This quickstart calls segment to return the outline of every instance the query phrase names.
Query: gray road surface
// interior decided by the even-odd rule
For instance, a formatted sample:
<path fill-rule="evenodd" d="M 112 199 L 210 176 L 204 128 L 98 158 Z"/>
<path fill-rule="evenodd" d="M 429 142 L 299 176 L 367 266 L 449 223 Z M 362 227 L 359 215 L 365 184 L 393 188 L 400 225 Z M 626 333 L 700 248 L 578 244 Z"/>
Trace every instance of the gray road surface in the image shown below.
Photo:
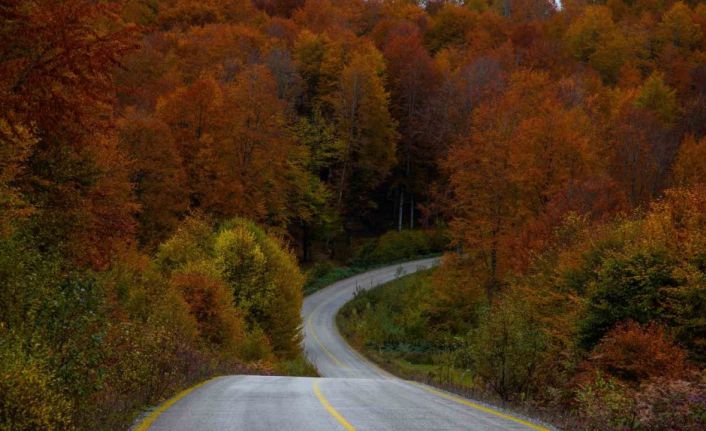
<path fill-rule="evenodd" d="M 304 346 L 309 357 L 320 371 L 321 378 L 304 378 L 261 376 L 227 376 L 216 379 L 191 392 L 157 417 L 150 429 L 154 431 L 218 431 L 242 430 L 253 431 L 278 430 L 292 431 L 365 430 L 375 431 L 488 430 L 542 430 L 546 429 L 527 420 L 428 387 L 399 379 L 383 371 L 356 352 L 342 339 L 335 326 L 335 316 L 340 307 L 351 299 L 357 289 L 370 288 L 434 264 L 435 259 L 427 259 L 378 269 L 334 284 L 306 298 L 302 312 L 305 336 Z"/>

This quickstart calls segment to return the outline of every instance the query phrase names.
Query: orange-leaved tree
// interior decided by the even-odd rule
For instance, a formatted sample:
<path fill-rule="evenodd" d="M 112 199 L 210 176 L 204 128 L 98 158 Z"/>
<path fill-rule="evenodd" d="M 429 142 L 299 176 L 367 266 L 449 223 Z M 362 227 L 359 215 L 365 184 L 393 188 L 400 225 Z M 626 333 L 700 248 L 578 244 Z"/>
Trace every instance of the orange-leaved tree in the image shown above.
<path fill-rule="evenodd" d="M 579 109 L 563 105 L 557 94 L 557 89 L 546 74 L 540 72 L 522 71 L 512 75 L 507 92 L 498 99 L 484 104 L 477 109 L 473 117 L 473 129 L 469 138 L 462 140 L 450 152 L 445 163 L 454 195 L 449 203 L 454 217 L 451 226 L 457 241 L 466 247 L 483 269 L 486 286 L 490 295 L 501 285 L 505 273 L 513 264 L 513 259 L 527 256 L 528 243 L 512 246 L 517 236 L 535 220 L 544 215 L 550 204 L 559 201 L 570 201 L 588 178 L 600 176 L 600 165 L 594 153 L 598 150 L 589 139 L 590 129 L 587 116 Z"/>

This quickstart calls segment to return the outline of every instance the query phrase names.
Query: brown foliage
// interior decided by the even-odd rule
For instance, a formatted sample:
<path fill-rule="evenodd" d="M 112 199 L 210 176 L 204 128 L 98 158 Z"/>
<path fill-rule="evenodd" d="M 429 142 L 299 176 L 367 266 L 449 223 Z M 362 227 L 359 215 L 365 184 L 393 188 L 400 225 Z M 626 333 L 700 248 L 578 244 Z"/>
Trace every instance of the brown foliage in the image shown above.
<path fill-rule="evenodd" d="M 424 315 L 454 335 L 476 328 L 479 307 L 497 308 L 505 288 L 523 308 L 505 309 L 485 320 L 499 327 L 513 322 L 517 365 L 524 365 L 523 352 L 536 352 L 547 370 L 531 374 L 538 384 L 514 386 L 523 396 L 502 392 L 505 398 L 541 397 L 566 400 L 566 395 L 547 395 L 571 379 L 584 355 L 575 338 L 582 301 L 588 298 L 607 255 L 622 247 L 647 251 L 676 280 L 667 310 L 648 310 L 650 314 L 669 314 L 670 329 L 625 323 L 606 336 L 586 364 L 610 377 L 587 388 L 586 404 L 603 428 L 640 424 L 659 430 L 690 423 L 689 397 L 702 388 L 687 378 L 686 353 L 665 334 L 673 334 L 694 361 L 704 360 L 703 296 L 706 133 L 706 7 L 679 2 L 609 0 L 605 5 L 568 2 L 560 12 L 547 1 L 524 0 L 445 2 L 334 0 L 188 0 L 124 1 L 54 0 L 6 0 L 0 7 L 0 248 L 9 263 L 19 248 L 36 249 L 36 262 L 55 255 L 61 273 L 90 268 L 100 273 L 140 249 L 153 251 L 191 211 L 202 212 L 219 224 L 230 217 L 248 217 L 289 239 L 300 236 L 304 257 L 346 249 L 358 233 L 378 233 L 403 220 L 414 226 L 421 207 L 426 223 L 447 225 L 463 255 L 446 258 L 446 272 L 435 277 Z M 256 270 L 259 277 L 276 276 L 283 293 L 261 297 L 263 282 L 240 285 L 242 297 L 258 299 L 257 313 L 266 312 L 259 329 L 249 328 L 257 319 L 234 312 L 232 295 L 217 276 L 202 268 L 170 268 L 152 291 L 146 263 L 128 262 L 135 278 L 114 289 L 109 318 L 108 388 L 93 399 L 105 419 L 112 401 L 134 398 L 148 402 L 200 375 L 197 368 L 226 357 L 270 361 L 298 354 L 299 280 L 294 259 L 287 254 L 285 269 L 264 261 Z M 211 227 L 203 227 L 201 234 L 177 238 L 169 244 L 196 261 L 210 255 Z M 609 219 L 634 210 L 650 211 L 643 217 L 636 215 L 611 231 Z M 28 291 L 36 274 L 17 284 Z M 15 233 L 23 244 L 4 247 Z M 583 234 L 566 227 L 579 219 Z M 134 363 L 140 373 L 122 378 Z M 161 304 L 155 315 L 146 311 L 151 303 Z M 75 343 L 87 347 L 88 330 Z M 633 286 L 629 268 L 621 282 Z M 492 326 L 485 341 L 495 347 Z M 260 240 L 266 234 L 244 226 Z M 668 415 L 670 399 L 678 414 Z M 173 377 L 167 388 L 163 376 Z"/>
<path fill-rule="evenodd" d="M 683 378 L 689 374 L 690 367 L 686 361 L 686 352 L 675 344 L 665 332 L 664 328 L 655 324 L 650 324 L 644 327 L 634 322 L 627 322 L 619 325 L 606 335 L 592 352 L 590 358 L 591 367 L 602 371 L 627 382 L 637 384 L 645 380 L 657 378 L 677 379 Z"/>
<path fill-rule="evenodd" d="M 37 127 L 40 133 L 76 133 L 81 130 L 107 126 L 105 114 L 114 91 L 111 73 L 122 55 L 134 48 L 135 26 L 121 26 L 116 3 L 79 0 L 62 1 L 48 0 L 33 2 L 22 0 L 12 0 L 3 4 L 0 14 L 3 24 L 0 30 L 0 117 L 11 126 Z"/>
<path fill-rule="evenodd" d="M 680 380 L 660 378 L 655 379 L 644 385 L 636 397 L 636 414 L 638 423 L 645 429 L 660 431 L 665 430 L 698 431 L 706 427 L 706 418 L 702 415 L 706 408 L 706 383 L 695 379 L 690 380 Z"/>
<path fill-rule="evenodd" d="M 232 290 L 222 281 L 203 274 L 186 272 L 175 274 L 172 278 L 171 282 L 181 293 L 189 308 L 191 314 L 196 320 L 200 336 L 206 341 L 232 355 L 237 352 L 244 339 L 244 323 L 236 308 L 234 308 L 234 300 Z"/>
<path fill-rule="evenodd" d="M 542 233 L 531 224 L 542 219 L 550 208 L 567 210 L 582 202 L 576 196 L 586 191 L 585 184 L 600 175 L 599 149 L 590 141 L 591 132 L 588 118 L 584 112 L 564 106 L 546 74 L 522 70 L 512 76 L 508 90 L 500 99 L 482 105 L 474 113 L 472 134 L 452 149 L 445 163 L 455 197 L 451 202 L 455 217 L 451 225 L 458 239 L 467 247 L 478 252 L 487 272 L 489 287 L 495 288 L 509 268 L 526 265 L 528 248 L 519 246 L 516 251 L 511 245 L 518 235 L 529 229 Z M 568 206 L 558 202 L 572 202 Z"/>
<path fill-rule="evenodd" d="M 134 194 L 141 207 L 137 219 L 139 223 L 138 237 L 142 246 L 148 249 L 152 249 L 174 231 L 178 223 L 189 207 L 189 189 L 181 155 L 178 151 L 171 132 L 167 125 L 157 119 L 143 119 L 135 111 L 119 124 L 119 137 L 120 147 L 128 156 L 128 165 L 130 180 L 134 187 Z"/>
<path fill-rule="evenodd" d="M 305 2 L 305 0 L 254 0 L 253 2 L 256 7 L 265 11 L 270 15 L 275 15 L 279 16 L 290 17 L 294 11 L 302 6 Z"/>
<path fill-rule="evenodd" d="M 69 255 L 74 256 L 77 263 L 104 270 L 114 258 L 133 244 L 137 226 L 134 216 L 140 206 L 133 201 L 132 186 L 129 181 L 125 155 L 118 150 L 116 139 L 106 138 L 96 144 L 95 165 L 99 173 L 97 179 L 82 198 L 81 207 L 74 209 L 79 223 L 68 232 Z"/>
<path fill-rule="evenodd" d="M 673 173 L 673 179 L 676 185 L 681 186 L 687 186 L 699 184 L 703 184 L 706 180 L 706 138 L 702 138 L 698 141 L 694 136 L 690 135 L 683 140 L 680 146 L 672 169 Z"/>

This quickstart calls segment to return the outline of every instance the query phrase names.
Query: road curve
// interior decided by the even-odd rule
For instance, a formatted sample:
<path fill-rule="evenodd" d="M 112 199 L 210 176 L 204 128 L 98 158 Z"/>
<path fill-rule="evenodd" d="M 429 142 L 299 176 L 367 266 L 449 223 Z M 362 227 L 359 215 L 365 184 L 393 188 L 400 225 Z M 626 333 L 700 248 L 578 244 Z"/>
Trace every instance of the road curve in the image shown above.
<path fill-rule="evenodd" d="M 529 421 L 423 385 L 402 380 L 385 372 L 353 350 L 342 338 L 334 324 L 337 311 L 351 298 L 357 289 L 368 289 L 434 264 L 436 259 L 424 259 L 374 270 L 336 283 L 306 298 L 302 311 L 304 326 L 304 347 L 310 359 L 318 368 L 321 378 L 307 378 L 264 376 L 228 376 L 215 379 L 188 393 L 163 412 L 150 418 L 152 431 L 217 431 L 236 430 L 257 431 L 276 430 L 299 431 L 336 430 L 357 431 L 501 430 L 547 430 Z"/>

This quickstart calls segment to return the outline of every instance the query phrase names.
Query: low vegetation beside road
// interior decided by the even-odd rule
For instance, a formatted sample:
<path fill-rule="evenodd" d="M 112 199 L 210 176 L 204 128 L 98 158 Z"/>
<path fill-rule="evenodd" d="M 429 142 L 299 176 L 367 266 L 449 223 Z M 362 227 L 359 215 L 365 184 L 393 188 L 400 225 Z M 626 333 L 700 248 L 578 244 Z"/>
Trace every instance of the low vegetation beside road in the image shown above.
<path fill-rule="evenodd" d="M 234 219 L 215 226 L 199 218 L 190 218 L 161 246 L 153 258 L 135 254 L 102 273 L 63 272 L 58 260 L 40 255 L 19 241 L 0 241 L 0 274 L 5 282 L 0 290 L 0 303 L 14 305 L 3 309 L 0 321 L 0 430 L 125 430 L 140 412 L 194 383 L 219 374 L 263 374 L 316 375 L 316 370 L 306 361 L 300 347 L 301 306 L 303 277 L 292 254 L 274 237 L 246 219 Z"/>
<path fill-rule="evenodd" d="M 338 314 L 339 329 L 349 342 L 388 370 L 403 377 L 425 381 L 471 396 L 507 405 L 567 429 L 596 430 L 702 430 L 706 424 L 706 383 L 704 339 L 705 284 L 706 274 L 702 210 L 706 204 L 705 194 L 675 191 L 645 214 L 615 221 L 596 229 L 580 217 L 567 218 L 543 253 L 536 255 L 527 270 L 504 278 L 500 290 L 489 291 L 475 270 L 477 255 L 446 255 L 439 268 L 399 279 L 375 290 L 361 291 Z"/>

